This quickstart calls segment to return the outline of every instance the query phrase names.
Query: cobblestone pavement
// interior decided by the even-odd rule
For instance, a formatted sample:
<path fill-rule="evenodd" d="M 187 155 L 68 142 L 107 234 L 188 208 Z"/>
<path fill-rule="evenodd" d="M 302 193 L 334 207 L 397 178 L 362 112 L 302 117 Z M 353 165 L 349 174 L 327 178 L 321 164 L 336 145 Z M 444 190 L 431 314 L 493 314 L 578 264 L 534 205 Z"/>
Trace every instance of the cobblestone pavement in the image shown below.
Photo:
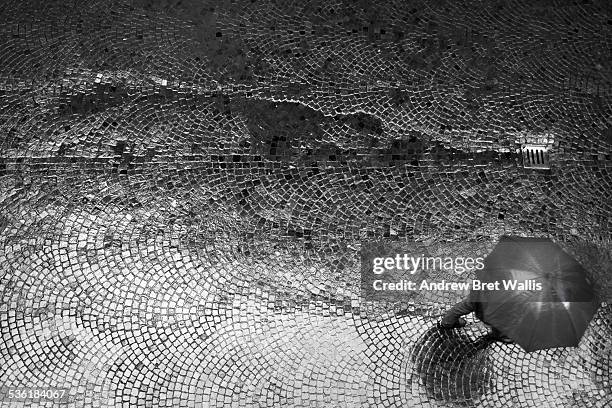
<path fill-rule="evenodd" d="M 0 3 L 0 286 L 0 387 L 64 387 L 69 396 L 61 401 L 40 401 L 41 406 L 264 407 L 606 407 L 612 406 L 611 211 L 611 7 L 607 1 L 293 1 L 164 1 L 157 3 L 142 1 L 4 1 Z M 478 242 L 487 249 L 502 233 L 550 237 L 581 261 L 599 285 L 604 301 L 578 347 L 526 353 L 518 346 L 477 340 L 487 329 L 475 320 L 452 335 L 439 333 L 434 322 L 462 294 L 443 292 L 416 294 L 398 302 L 369 302 L 360 297 L 359 250 L 364 240 Z M 525 143 L 551 143 L 550 170 L 526 170 L 516 149 Z"/>

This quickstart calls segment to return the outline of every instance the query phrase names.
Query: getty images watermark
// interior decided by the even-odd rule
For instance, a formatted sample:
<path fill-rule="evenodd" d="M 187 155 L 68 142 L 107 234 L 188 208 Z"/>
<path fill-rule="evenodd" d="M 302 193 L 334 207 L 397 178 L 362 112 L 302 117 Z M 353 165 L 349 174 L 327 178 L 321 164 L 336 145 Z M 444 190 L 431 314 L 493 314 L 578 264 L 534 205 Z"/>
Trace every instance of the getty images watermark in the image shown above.
<path fill-rule="evenodd" d="M 363 243 L 361 250 L 361 289 L 365 300 L 403 300 L 416 293 L 426 291 L 456 291 L 461 292 L 485 290 L 541 290 L 541 283 L 534 281 L 505 280 L 490 282 L 476 278 L 468 278 L 475 276 L 485 268 L 485 258 L 488 251 L 483 243 L 449 243 L 433 246 L 415 242 L 387 242 L 376 241 Z"/>

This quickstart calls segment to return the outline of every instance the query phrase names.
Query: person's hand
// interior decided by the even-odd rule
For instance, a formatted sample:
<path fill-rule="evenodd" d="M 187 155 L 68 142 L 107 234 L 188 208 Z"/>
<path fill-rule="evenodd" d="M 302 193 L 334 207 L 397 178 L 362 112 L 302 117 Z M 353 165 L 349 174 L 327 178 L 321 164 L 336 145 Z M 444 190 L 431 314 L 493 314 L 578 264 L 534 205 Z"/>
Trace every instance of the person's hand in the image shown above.
<path fill-rule="evenodd" d="M 445 330 L 449 330 L 453 329 L 453 327 L 455 326 L 446 324 L 441 320 L 437 322 L 438 327 L 441 329 Z"/>
<path fill-rule="evenodd" d="M 456 323 L 452 324 L 453 325 L 444 324 L 443 321 L 438 322 L 438 324 L 441 329 L 445 329 L 449 330 L 455 328 L 460 328 L 466 326 L 467 323 L 465 319 L 459 317 Z"/>

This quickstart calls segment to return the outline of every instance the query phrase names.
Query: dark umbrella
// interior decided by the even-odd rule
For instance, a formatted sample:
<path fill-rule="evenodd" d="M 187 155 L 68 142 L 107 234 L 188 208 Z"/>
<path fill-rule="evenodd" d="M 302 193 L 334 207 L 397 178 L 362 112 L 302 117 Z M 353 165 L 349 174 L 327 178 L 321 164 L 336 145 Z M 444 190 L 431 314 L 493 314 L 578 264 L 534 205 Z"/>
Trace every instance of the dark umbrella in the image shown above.
<path fill-rule="evenodd" d="M 477 280 L 498 285 L 494 290 L 490 288 L 479 291 L 476 298 L 480 303 L 482 320 L 496 328 L 521 346 L 528 352 L 547 348 L 577 346 L 589 323 L 600 304 L 584 268 L 574 259 L 549 239 L 502 236 L 494 250 L 484 259 L 484 268 L 477 272 Z"/>

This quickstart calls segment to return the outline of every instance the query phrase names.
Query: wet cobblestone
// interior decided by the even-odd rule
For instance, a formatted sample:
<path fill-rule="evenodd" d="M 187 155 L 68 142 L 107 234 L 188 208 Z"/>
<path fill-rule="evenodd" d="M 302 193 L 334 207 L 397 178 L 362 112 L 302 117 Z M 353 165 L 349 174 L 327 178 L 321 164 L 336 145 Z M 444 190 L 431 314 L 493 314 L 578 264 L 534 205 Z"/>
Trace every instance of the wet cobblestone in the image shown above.
<path fill-rule="evenodd" d="M 68 402 L 47 402 L 49 406 L 374 407 L 605 407 L 612 404 L 612 311 L 610 307 L 611 209 L 610 7 L 604 2 L 376 2 L 209 2 L 87 1 L 74 7 L 64 2 L 0 2 L 0 323 L 0 386 L 44 386 L 69 388 Z M 518 346 L 496 343 L 486 347 L 477 340 L 487 330 L 474 320 L 454 338 L 440 334 L 434 323 L 460 295 L 432 291 L 395 302 L 367 302 L 360 296 L 359 251 L 363 240 L 481 243 L 475 252 L 488 250 L 502 234 L 550 236 L 583 264 L 600 288 L 605 302 L 590 325 L 579 347 L 526 353 Z M 551 144 L 550 170 L 533 170 L 522 167 L 522 143 Z"/>

